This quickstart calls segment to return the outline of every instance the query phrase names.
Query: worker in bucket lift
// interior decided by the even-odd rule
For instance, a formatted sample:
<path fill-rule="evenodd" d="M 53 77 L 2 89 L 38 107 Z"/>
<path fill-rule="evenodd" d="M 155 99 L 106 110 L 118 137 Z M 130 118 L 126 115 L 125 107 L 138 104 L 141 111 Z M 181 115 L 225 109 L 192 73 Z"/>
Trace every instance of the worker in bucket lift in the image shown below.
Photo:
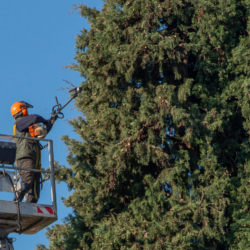
<path fill-rule="evenodd" d="M 43 124 L 40 138 L 44 138 L 51 129 L 56 119 L 56 118 L 47 120 L 40 116 L 35 114 L 29 115 L 28 112 L 28 108 L 32 108 L 34 107 L 26 102 L 22 101 L 14 103 L 11 107 L 11 113 L 15 121 L 13 129 L 13 135 L 25 137 L 35 137 L 32 133 L 32 127 L 37 126 L 35 125 L 41 123 Z M 16 140 L 17 151 L 16 152 L 16 163 L 18 168 L 33 169 L 39 169 L 41 164 L 41 149 L 39 141 L 35 140 L 19 138 L 15 138 Z M 25 186 L 24 190 L 18 193 L 18 194 L 13 200 L 21 202 L 25 195 L 25 201 L 29 203 L 37 203 L 40 193 L 40 176 L 41 176 L 39 172 L 18 170 L 21 178 L 21 179 Z"/>

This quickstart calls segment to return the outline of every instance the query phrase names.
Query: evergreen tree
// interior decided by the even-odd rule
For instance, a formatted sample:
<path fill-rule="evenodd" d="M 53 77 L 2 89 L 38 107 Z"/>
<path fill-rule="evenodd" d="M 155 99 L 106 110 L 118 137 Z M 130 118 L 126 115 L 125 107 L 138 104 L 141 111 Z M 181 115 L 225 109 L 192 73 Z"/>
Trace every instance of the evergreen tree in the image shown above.
<path fill-rule="evenodd" d="M 81 138 L 81 142 L 63 135 L 63 139 L 69 150 L 68 161 L 70 168 L 60 167 L 57 171 L 57 180 L 66 182 L 74 192 L 65 201 L 65 205 L 73 208 L 73 214 L 68 217 L 63 225 L 52 226 L 47 232 L 50 242 L 49 249 L 220 249 L 250 249 L 250 219 L 249 215 L 250 187 L 249 175 L 250 169 L 249 135 L 250 125 L 250 96 L 249 92 L 250 54 L 249 22 L 250 0 L 106 0 L 101 11 L 82 5 L 78 6 L 82 16 L 88 19 L 91 25 L 89 30 L 82 30 L 76 41 L 76 58 L 78 63 L 70 68 L 79 71 L 87 81 L 82 84 L 83 90 L 75 105 L 82 112 L 82 117 L 73 119 L 69 122 Z M 46 249 L 42 245 L 38 249 Z"/>

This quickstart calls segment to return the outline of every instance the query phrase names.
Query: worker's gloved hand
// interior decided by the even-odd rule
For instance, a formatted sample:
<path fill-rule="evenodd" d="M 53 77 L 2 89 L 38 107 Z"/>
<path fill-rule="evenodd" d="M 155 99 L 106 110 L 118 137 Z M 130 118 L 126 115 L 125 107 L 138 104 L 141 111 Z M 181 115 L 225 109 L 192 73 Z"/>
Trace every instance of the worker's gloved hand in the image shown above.
<path fill-rule="evenodd" d="M 51 118 L 51 124 L 54 124 L 58 117 L 57 114 L 55 117 Z"/>

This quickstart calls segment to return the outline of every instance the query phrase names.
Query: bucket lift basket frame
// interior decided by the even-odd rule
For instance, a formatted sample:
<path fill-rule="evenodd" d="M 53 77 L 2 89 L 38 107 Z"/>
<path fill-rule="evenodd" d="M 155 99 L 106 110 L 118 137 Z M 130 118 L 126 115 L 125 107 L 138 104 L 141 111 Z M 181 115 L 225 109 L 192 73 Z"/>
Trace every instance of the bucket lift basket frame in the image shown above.
<path fill-rule="evenodd" d="M 21 219 L 22 233 L 27 234 L 34 234 L 38 232 L 57 220 L 57 212 L 56 193 L 54 173 L 54 164 L 53 145 L 53 141 L 48 139 L 44 139 L 28 137 L 17 136 L 7 135 L 0 134 L 0 137 L 4 137 L 8 139 L 13 138 L 19 138 L 32 140 L 39 141 L 44 141 L 48 143 L 49 161 L 49 166 L 50 170 L 27 169 L 19 168 L 13 165 L 11 166 L 7 166 L 0 162 L 0 172 L 4 172 L 9 169 L 14 170 L 17 174 L 17 170 L 34 171 L 32 172 L 48 173 L 50 174 L 51 190 L 51 195 L 52 205 L 44 205 L 32 203 L 19 202 L 19 206 Z M 0 200 L 0 231 L 8 233 L 14 232 L 18 233 L 18 222 L 17 220 L 18 216 L 16 208 L 16 204 L 14 201 L 10 201 Z"/>

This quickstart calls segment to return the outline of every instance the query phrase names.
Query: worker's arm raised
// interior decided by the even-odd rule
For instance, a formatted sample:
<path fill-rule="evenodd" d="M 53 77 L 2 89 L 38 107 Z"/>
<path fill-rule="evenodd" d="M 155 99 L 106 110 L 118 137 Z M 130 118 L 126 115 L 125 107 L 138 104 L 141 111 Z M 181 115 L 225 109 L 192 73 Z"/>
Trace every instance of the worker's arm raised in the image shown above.
<path fill-rule="evenodd" d="M 22 117 L 16 124 L 16 129 L 21 132 L 23 132 L 28 131 L 30 126 L 37 123 L 42 123 L 46 125 L 47 129 L 47 134 L 50 131 L 53 125 L 52 121 L 49 119 L 45 119 L 42 117 L 38 115 L 32 114 L 34 115 L 25 116 L 27 117 Z"/>

